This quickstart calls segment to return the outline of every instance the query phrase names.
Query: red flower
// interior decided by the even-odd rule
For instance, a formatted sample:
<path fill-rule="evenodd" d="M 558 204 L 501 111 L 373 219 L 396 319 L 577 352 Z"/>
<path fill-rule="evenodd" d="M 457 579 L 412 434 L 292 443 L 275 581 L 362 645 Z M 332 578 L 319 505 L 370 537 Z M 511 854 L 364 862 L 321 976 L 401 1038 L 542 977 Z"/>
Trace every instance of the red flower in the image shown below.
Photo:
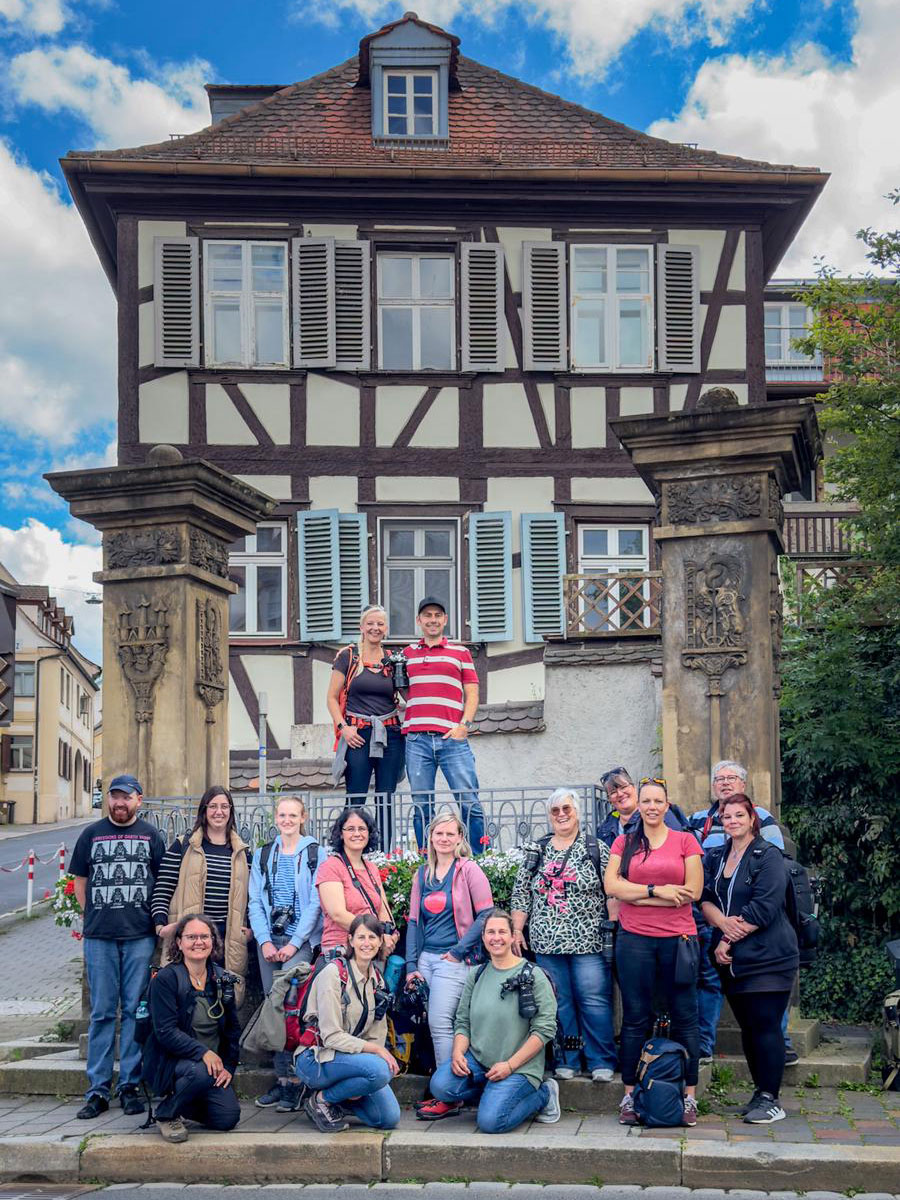
<path fill-rule="evenodd" d="M 71 930 L 71 937 L 77 940 L 82 940 L 83 936 L 82 932 L 75 930 Z"/>
<path fill-rule="evenodd" d="M 398 869 L 396 865 L 391 865 L 388 870 L 392 873 L 397 873 Z"/>
<path fill-rule="evenodd" d="M 74 880 L 70 879 L 66 883 L 64 890 L 64 895 L 73 895 L 75 890 Z"/>
<path fill-rule="evenodd" d="M 491 840 L 489 836 L 485 835 L 480 838 L 480 845 L 489 845 Z"/>
<path fill-rule="evenodd" d="M 380 878 L 382 882 L 386 881 L 389 873 L 389 867 L 380 867 L 379 872 Z"/>

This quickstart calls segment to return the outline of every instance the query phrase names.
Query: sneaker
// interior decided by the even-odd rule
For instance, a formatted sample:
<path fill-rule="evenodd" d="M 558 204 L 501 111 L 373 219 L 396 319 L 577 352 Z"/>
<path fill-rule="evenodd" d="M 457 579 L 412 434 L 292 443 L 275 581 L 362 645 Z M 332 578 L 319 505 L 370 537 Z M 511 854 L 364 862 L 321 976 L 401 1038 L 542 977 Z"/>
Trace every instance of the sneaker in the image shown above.
<path fill-rule="evenodd" d="M 558 1080 L 574 1080 L 576 1072 L 573 1068 L 565 1067 L 559 1067 L 554 1069 L 554 1077 Z"/>
<path fill-rule="evenodd" d="M 621 1100 L 619 1107 L 619 1123 L 623 1125 L 634 1125 L 638 1124 L 638 1119 L 634 1109 L 633 1097 L 631 1093 L 626 1093 Z"/>
<path fill-rule="evenodd" d="M 307 1094 L 307 1088 L 302 1083 L 281 1085 L 282 1096 L 276 1107 L 276 1112 L 283 1113 L 300 1111 L 303 1107 Z"/>
<path fill-rule="evenodd" d="M 737 1110 L 739 1115 L 744 1116 L 752 1110 L 758 1104 L 761 1093 L 759 1089 L 754 1089 L 754 1090 L 749 1100 Z"/>
<path fill-rule="evenodd" d="M 786 1114 L 776 1098 L 767 1092 L 760 1092 L 756 1105 L 749 1110 L 743 1117 L 744 1122 L 748 1124 L 764 1124 L 777 1122 L 785 1118 Z"/>
<path fill-rule="evenodd" d="M 279 1081 L 275 1081 L 277 1082 L 264 1094 L 256 1098 L 255 1105 L 262 1108 L 266 1108 L 274 1106 L 282 1102 L 284 1085 Z"/>
<path fill-rule="evenodd" d="M 698 1108 L 696 1098 L 687 1094 L 685 1097 L 682 1122 L 684 1126 L 692 1127 L 697 1124 Z"/>
<path fill-rule="evenodd" d="M 794 1048 L 786 1048 L 785 1053 L 785 1066 L 796 1064 L 799 1060 L 799 1054 Z"/>
<path fill-rule="evenodd" d="M 461 1114 L 463 1106 L 462 1101 L 448 1103 L 432 1098 L 416 1106 L 416 1119 L 424 1121 L 434 1121 Z"/>
<path fill-rule="evenodd" d="M 594 1068 L 591 1073 L 591 1078 L 593 1082 L 612 1082 L 614 1077 L 614 1071 L 610 1068 Z"/>
<path fill-rule="evenodd" d="M 170 1120 L 162 1120 L 158 1118 L 156 1121 L 157 1127 L 162 1138 L 169 1143 L 182 1143 L 188 1141 L 188 1132 L 180 1116 Z"/>
<path fill-rule="evenodd" d="M 97 1094 L 92 1094 L 87 1099 L 86 1103 L 78 1111 L 76 1115 L 76 1119 L 87 1120 L 94 1119 L 103 1113 L 107 1112 L 109 1108 L 109 1101 L 105 1098 Z"/>
<path fill-rule="evenodd" d="M 561 1117 L 561 1110 L 559 1094 L 559 1085 L 556 1079 L 548 1079 L 545 1083 L 549 1091 L 549 1097 L 545 1105 L 536 1115 L 536 1120 L 541 1123 L 557 1123 Z"/>
<path fill-rule="evenodd" d="M 131 1116 L 143 1114 L 146 1110 L 145 1104 L 140 1098 L 136 1087 L 122 1089 L 119 1094 L 120 1103 L 125 1115 Z"/>
<path fill-rule="evenodd" d="M 713 1054 L 701 1054 L 698 1060 L 698 1067 L 711 1066 L 713 1062 Z"/>
<path fill-rule="evenodd" d="M 309 1118 L 322 1133 L 334 1133 L 349 1129 L 349 1124 L 340 1105 L 333 1105 L 326 1101 L 321 1091 L 311 1093 L 305 1102 L 304 1108 Z"/>

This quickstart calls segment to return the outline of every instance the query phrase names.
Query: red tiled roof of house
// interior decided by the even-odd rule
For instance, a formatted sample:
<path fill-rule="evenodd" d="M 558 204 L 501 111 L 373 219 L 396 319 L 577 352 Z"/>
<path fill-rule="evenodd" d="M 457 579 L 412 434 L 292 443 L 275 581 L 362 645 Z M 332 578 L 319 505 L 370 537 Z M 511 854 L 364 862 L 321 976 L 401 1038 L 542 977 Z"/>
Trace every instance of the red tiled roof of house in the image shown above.
<path fill-rule="evenodd" d="M 652 169 L 709 170 L 742 173 L 805 173 L 811 170 L 730 156 L 654 138 L 463 56 L 458 58 L 459 91 L 449 92 L 449 141 L 428 144 L 397 141 L 374 143 L 371 132 L 371 91 L 359 84 L 360 62 L 357 56 L 312 78 L 290 85 L 201 131 L 158 144 L 114 151 L 72 152 L 65 161 L 74 167 L 81 160 L 130 161 L 169 163 L 286 164 L 316 167 L 432 167 L 447 168 L 509 167 L 553 169 L 600 168 L 623 171 Z"/>

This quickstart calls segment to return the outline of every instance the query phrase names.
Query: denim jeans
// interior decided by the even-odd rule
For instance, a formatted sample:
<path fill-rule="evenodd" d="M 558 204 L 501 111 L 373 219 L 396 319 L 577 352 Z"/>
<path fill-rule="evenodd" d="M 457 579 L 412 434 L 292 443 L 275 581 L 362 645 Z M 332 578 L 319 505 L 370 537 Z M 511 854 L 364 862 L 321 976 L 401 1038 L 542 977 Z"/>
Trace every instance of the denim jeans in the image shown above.
<path fill-rule="evenodd" d="M 267 995 L 271 988 L 276 968 L 280 971 L 287 969 L 291 964 L 308 963 L 312 961 L 313 951 L 307 940 L 286 963 L 272 964 L 263 957 L 261 947 L 256 947 L 263 993 Z M 280 1081 L 290 1081 L 293 1074 L 292 1065 L 292 1054 L 289 1050 L 273 1052 L 273 1068 Z M 273 935 L 271 939 L 277 949 L 280 949 L 291 940 L 285 935 Z"/>
<path fill-rule="evenodd" d="M 469 841 L 476 856 L 484 852 L 484 814 L 477 795 L 478 783 L 474 755 L 467 740 L 444 739 L 441 734 L 423 733 L 411 733 L 406 736 L 406 769 L 414 805 L 414 828 L 417 845 L 424 848 L 425 829 L 434 815 L 434 794 L 438 767 L 461 807 L 463 821 L 467 828 Z"/>
<path fill-rule="evenodd" d="M 478 1100 L 477 1125 L 481 1132 L 495 1134 L 508 1132 L 538 1113 L 548 1102 L 550 1093 L 545 1083 L 536 1089 L 526 1076 L 515 1072 L 502 1081 L 494 1082 L 486 1080 L 486 1068 L 476 1060 L 471 1051 L 467 1051 L 465 1057 L 471 1071 L 470 1075 L 461 1078 L 453 1073 L 450 1060 L 438 1067 L 430 1082 L 431 1093 L 436 1099 L 449 1103 L 460 1101 L 472 1103 Z"/>
<path fill-rule="evenodd" d="M 440 1066 L 451 1057 L 454 1034 L 454 1020 L 459 1001 L 469 973 L 469 967 L 465 962 L 453 963 L 434 953 L 421 951 L 416 969 L 424 976 L 429 989 L 428 1002 L 428 1023 L 434 1049 L 436 1066 Z"/>
<path fill-rule="evenodd" d="M 312 1050 L 307 1050 L 297 1056 L 294 1065 L 297 1077 L 312 1090 L 321 1091 L 328 1102 L 339 1104 L 371 1128 L 392 1129 L 399 1123 L 400 1107 L 390 1087 L 391 1073 L 389 1066 L 382 1058 L 370 1053 L 348 1053 L 337 1051 L 330 1062 L 317 1063 Z"/>
<path fill-rule="evenodd" d="M 213 1130 L 226 1131 L 233 1129 L 240 1121 L 240 1105 L 232 1084 L 222 1087 L 217 1087 L 204 1062 L 184 1059 L 177 1062 L 175 1068 L 175 1084 L 173 1093 L 158 1103 L 155 1114 L 158 1119 L 169 1121 L 181 1116 L 196 1121 Z"/>
<path fill-rule="evenodd" d="M 85 938 L 83 944 L 91 1007 L 86 1074 L 89 1085 L 85 1096 L 97 1095 L 109 1100 L 113 1068 L 117 1009 L 121 1009 L 118 1092 L 140 1086 L 142 1049 L 134 1040 L 134 1014 L 148 980 L 148 969 L 156 944 L 155 936 L 134 939 L 113 939 Z"/>
<path fill-rule="evenodd" d="M 386 727 L 388 742 L 382 758 L 371 758 L 369 752 L 372 730 L 371 726 L 356 730 L 364 739 L 364 745 L 357 748 L 348 747 L 346 755 L 345 789 L 352 805 L 364 805 L 373 771 L 375 778 L 375 799 L 376 819 L 381 839 L 381 847 L 386 851 L 391 849 L 393 796 L 404 765 L 405 747 L 405 738 L 398 727 Z"/>
<path fill-rule="evenodd" d="M 615 1069 L 617 1056 L 613 1027 L 612 992 L 612 973 L 604 958 L 598 953 L 581 954 L 536 954 L 537 963 L 550 977 L 556 992 L 558 1011 L 557 1016 L 562 1038 L 582 1039 L 585 1064 L 589 1071 L 599 1068 Z M 579 1071 L 581 1064 L 581 1049 L 563 1049 L 562 1060 L 556 1064 Z"/>
<path fill-rule="evenodd" d="M 715 1051 L 717 1032 L 724 1000 L 721 982 L 710 952 L 713 930 L 709 924 L 697 925 L 700 949 L 697 998 L 698 1004 L 698 1040 L 700 1057 L 711 1057 Z"/>

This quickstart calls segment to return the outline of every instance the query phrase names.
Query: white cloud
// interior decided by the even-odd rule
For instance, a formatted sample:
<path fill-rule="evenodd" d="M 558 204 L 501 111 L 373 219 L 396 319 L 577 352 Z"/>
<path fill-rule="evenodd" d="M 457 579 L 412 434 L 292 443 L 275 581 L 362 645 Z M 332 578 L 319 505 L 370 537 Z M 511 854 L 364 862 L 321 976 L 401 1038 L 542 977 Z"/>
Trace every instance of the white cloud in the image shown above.
<path fill-rule="evenodd" d="M 861 270 L 867 264 L 855 233 L 861 226 L 891 227 L 896 219 L 883 195 L 900 183 L 900 141 L 897 133 L 900 104 L 900 75 L 888 65 L 900 60 L 900 25 L 894 0 L 857 0 L 858 26 L 852 42 L 850 63 L 830 62 L 816 45 L 805 44 L 788 56 L 771 57 L 731 55 L 706 62 L 696 76 L 681 113 L 672 120 L 656 121 L 648 132 L 670 140 L 696 142 L 716 150 L 769 161 L 818 166 L 833 175 L 777 273 L 785 276 L 812 275 L 815 257 L 823 256 L 841 272 Z"/>
<path fill-rule="evenodd" d="M 65 0 L 0 0 L 0 18 L 7 26 L 38 35 L 51 36 L 59 33 L 65 25 L 70 15 L 69 7 Z"/>
<path fill-rule="evenodd" d="M 93 581 L 92 573 L 101 569 L 102 555 L 100 547 L 75 541 L 65 541 L 60 532 L 30 517 L 18 530 L 0 526 L 0 560 L 20 583 L 46 585 L 59 602 L 75 620 L 75 645 L 93 661 L 99 662 L 102 645 L 102 610 L 100 606 L 85 604 L 88 595 L 98 593 L 100 589 Z"/>

